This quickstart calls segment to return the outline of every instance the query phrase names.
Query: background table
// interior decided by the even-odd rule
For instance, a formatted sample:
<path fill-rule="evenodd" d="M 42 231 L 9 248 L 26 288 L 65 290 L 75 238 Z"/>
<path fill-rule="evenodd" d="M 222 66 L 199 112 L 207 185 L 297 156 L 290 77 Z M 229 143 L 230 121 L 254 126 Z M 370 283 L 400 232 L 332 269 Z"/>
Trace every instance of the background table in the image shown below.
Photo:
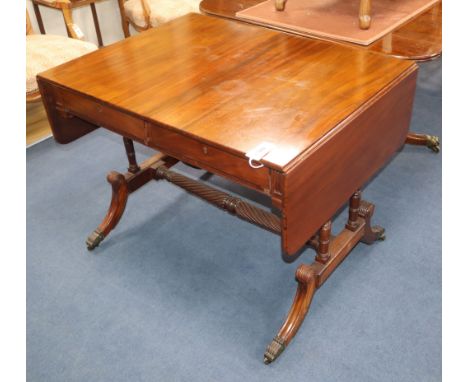
<path fill-rule="evenodd" d="M 434 59 L 441 55 L 442 51 L 442 3 L 438 3 L 427 11 L 370 45 L 362 48 L 399 58 L 423 61 Z M 260 3 L 265 0 L 239 0 L 235 1 L 227 0 L 202 0 L 200 7 L 201 11 L 207 14 L 242 21 L 235 16 L 237 12 Z M 355 44 L 335 41 L 336 43 L 355 46 Z M 291 33 L 301 34 L 301 33 L 283 29 L 281 30 Z M 272 28 L 273 26 L 258 24 L 263 26 Z M 311 37 L 309 34 L 304 36 Z"/>

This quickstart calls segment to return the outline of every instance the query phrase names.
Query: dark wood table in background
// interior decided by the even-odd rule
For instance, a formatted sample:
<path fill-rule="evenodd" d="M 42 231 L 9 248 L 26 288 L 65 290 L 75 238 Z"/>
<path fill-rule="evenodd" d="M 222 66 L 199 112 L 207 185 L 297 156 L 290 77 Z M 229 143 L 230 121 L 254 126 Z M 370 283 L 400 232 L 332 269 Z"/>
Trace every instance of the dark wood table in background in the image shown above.
<path fill-rule="evenodd" d="M 293 262 L 307 245 L 317 252 L 315 263 L 299 265 L 296 272 L 298 291 L 284 324 L 265 352 L 264 360 L 267 364 L 277 358 L 295 335 L 306 315 L 315 292 L 359 241 L 369 244 L 384 237 L 384 229 L 370 226 L 374 205 L 361 199 L 360 188 L 387 163 L 404 143 L 410 122 L 416 82 L 417 67 L 415 63 L 324 41 L 302 38 L 246 24 L 191 13 L 160 27 L 127 39 L 40 74 L 38 81 L 55 139 L 61 143 L 68 143 L 100 126 L 123 136 L 129 163 L 128 173 L 111 172 L 107 177 L 112 187 L 112 200 L 106 218 L 87 240 L 88 249 L 94 249 L 116 225 L 123 214 L 128 196 L 151 180 L 166 180 L 240 218 L 280 235 L 282 257 L 285 262 Z M 271 201 L 271 210 L 254 206 L 246 201 L 189 178 L 170 169 L 179 160 L 200 168 L 267 195 Z M 349 220 L 338 236 L 331 237 L 331 219 L 349 200 Z M 133 139 L 160 152 L 139 165 L 136 161 Z M 273 145 L 258 161 L 249 161 L 246 154 L 266 141 Z"/>
<path fill-rule="evenodd" d="M 334 40 L 329 40 L 338 43 L 358 47 L 372 51 L 381 53 L 398 58 L 425 61 L 437 58 L 442 54 L 442 3 L 438 3 L 420 15 L 373 43 L 366 47 L 348 42 L 341 42 Z M 254 23 L 253 21 L 241 20 L 236 17 L 237 12 L 248 8 L 266 0 L 203 0 L 200 5 L 200 9 L 204 14 L 226 18 L 242 22 L 249 22 Z M 286 28 L 279 28 L 266 24 L 255 22 L 255 24 L 270 28 L 301 35 L 311 38 L 319 38 L 319 37 L 297 31 L 293 31 Z"/>

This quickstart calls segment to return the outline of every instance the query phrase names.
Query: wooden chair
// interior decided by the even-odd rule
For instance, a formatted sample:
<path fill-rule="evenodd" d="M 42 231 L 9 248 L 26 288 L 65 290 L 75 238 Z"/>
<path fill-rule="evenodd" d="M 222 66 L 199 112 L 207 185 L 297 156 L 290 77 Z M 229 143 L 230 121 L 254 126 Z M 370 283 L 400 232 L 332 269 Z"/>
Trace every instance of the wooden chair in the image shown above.
<path fill-rule="evenodd" d="M 103 46 L 103 42 L 98 19 L 95 3 L 101 0 L 32 0 L 33 6 L 41 34 L 45 34 L 45 30 L 40 11 L 39 5 L 59 10 L 61 11 L 64 19 L 67 31 L 69 37 L 81 39 L 83 36 L 81 30 L 74 22 L 72 16 L 72 9 L 88 5 L 90 5 L 99 46 Z"/>
<path fill-rule="evenodd" d="M 36 74 L 88 53 L 97 49 L 96 44 L 62 36 L 34 34 L 31 24 L 28 12 L 26 10 L 26 102 L 35 102 L 41 99 L 36 79 Z"/>
<path fill-rule="evenodd" d="M 360 0 L 359 17 L 359 25 L 361 29 L 369 29 L 371 22 L 371 0 Z M 284 11 L 285 7 L 287 0 L 275 0 L 275 6 L 276 10 L 280 11 Z"/>
<path fill-rule="evenodd" d="M 125 37 L 130 37 L 129 25 L 131 25 L 139 32 L 155 27 L 191 12 L 199 12 L 199 4 L 201 0 L 118 0 L 122 19 L 122 26 Z"/>

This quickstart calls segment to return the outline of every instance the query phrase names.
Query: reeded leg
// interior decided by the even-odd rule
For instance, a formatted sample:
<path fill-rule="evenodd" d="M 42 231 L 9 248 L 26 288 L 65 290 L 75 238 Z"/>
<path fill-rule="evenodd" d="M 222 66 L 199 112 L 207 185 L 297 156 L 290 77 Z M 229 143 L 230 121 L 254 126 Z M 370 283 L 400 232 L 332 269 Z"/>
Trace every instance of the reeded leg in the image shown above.
<path fill-rule="evenodd" d="M 100 243 L 118 223 L 125 209 L 126 204 L 129 192 L 127 182 L 124 176 L 118 172 L 112 171 L 107 175 L 107 181 L 112 185 L 112 199 L 107 213 L 104 219 L 97 229 L 89 236 L 86 242 L 88 250 L 92 250 L 97 247 Z"/>
<path fill-rule="evenodd" d="M 371 22 L 371 0 L 362 0 L 360 1 L 359 20 L 359 24 L 360 28 L 365 30 L 370 28 Z"/>
<path fill-rule="evenodd" d="M 286 1 L 288 0 L 275 0 L 275 7 L 277 11 L 283 11 L 285 9 Z"/>
<path fill-rule="evenodd" d="M 316 284 L 315 273 L 313 267 L 309 265 L 301 264 L 296 271 L 296 280 L 298 283 L 296 294 L 293 302 L 285 321 L 280 330 L 273 340 L 268 346 L 264 354 L 264 363 L 268 364 L 275 360 L 283 351 L 296 334 L 307 314 L 316 289 Z"/>
<path fill-rule="evenodd" d="M 413 133 L 411 132 L 407 134 L 406 142 L 404 143 L 414 145 L 425 146 L 427 147 L 436 153 L 440 152 L 440 144 L 439 139 L 437 136 L 421 134 Z"/>

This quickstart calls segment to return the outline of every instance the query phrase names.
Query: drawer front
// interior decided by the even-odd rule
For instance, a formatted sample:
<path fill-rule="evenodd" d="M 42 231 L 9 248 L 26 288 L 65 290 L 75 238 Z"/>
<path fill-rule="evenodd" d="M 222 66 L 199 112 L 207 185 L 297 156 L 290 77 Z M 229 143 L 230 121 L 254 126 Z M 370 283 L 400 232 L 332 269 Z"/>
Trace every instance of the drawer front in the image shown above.
<path fill-rule="evenodd" d="M 120 111 L 107 106 L 78 94 L 61 89 L 58 89 L 58 101 L 62 103 L 62 107 L 72 114 L 95 124 L 106 128 L 120 134 L 138 141 L 143 142 L 145 137 L 144 121 Z"/>
<path fill-rule="evenodd" d="M 199 167 L 237 182 L 270 195 L 270 170 L 266 167 L 255 169 L 250 166 L 246 157 L 241 157 L 222 150 L 171 130 L 151 124 L 148 127 L 148 135 L 146 145 L 159 150 L 178 159 Z"/>

